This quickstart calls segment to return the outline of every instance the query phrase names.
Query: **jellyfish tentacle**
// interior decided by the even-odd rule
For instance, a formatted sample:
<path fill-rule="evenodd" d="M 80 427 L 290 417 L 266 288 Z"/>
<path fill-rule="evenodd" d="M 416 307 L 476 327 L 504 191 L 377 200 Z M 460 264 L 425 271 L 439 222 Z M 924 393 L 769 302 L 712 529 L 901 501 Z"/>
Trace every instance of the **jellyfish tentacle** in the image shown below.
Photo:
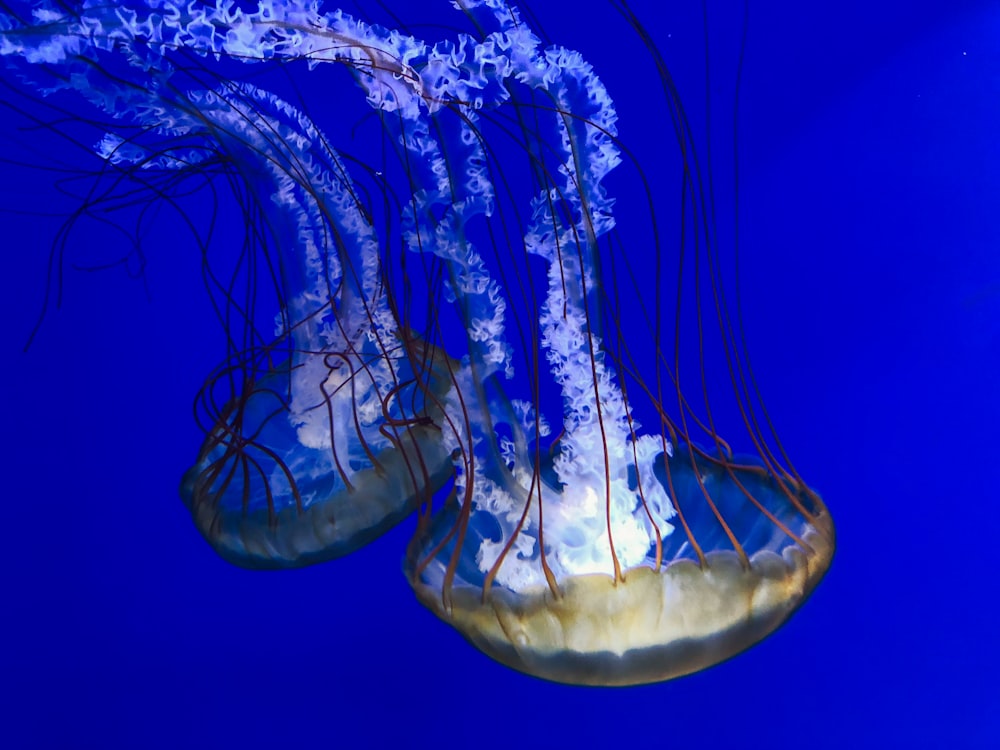
<path fill-rule="evenodd" d="M 538 106 L 548 117 L 552 134 L 546 157 L 556 165 L 540 167 L 544 187 L 531 204 L 533 216 L 525 238 L 526 251 L 545 259 L 549 268 L 547 295 L 540 317 L 541 343 L 555 380 L 564 394 L 564 426 L 554 465 L 560 490 L 543 487 L 531 459 L 519 452 L 513 471 L 521 478 L 513 481 L 506 467 L 496 467 L 496 474 L 506 474 L 499 483 L 487 472 L 471 471 L 473 511 L 484 514 L 481 523 L 499 524 L 500 540 L 482 540 L 477 555 L 487 579 L 505 584 L 524 576 L 542 576 L 530 580 L 549 583 L 568 571 L 560 558 L 577 545 L 565 545 L 564 536 L 602 537 L 585 554 L 604 549 L 601 559 L 588 562 L 588 572 L 607 571 L 619 580 L 622 574 L 614 539 L 626 535 L 640 513 L 647 521 L 655 514 L 664 524 L 674 511 L 657 483 L 649 480 L 650 492 L 640 495 L 623 486 L 631 464 L 623 459 L 625 446 L 636 438 L 622 396 L 604 362 L 588 290 L 596 288 L 595 244 L 613 225 L 611 203 L 599 183 L 619 160 L 613 143 L 615 114 L 611 102 L 594 72 L 577 54 L 555 46 L 544 51 L 504 5 L 486 3 L 505 33 L 518 29 L 520 44 L 510 44 L 509 64 L 504 66 L 520 83 L 543 92 L 548 104 Z M 472 420 L 474 455 L 492 457 L 494 404 L 484 402 L 486 417 Z M 646 557 L 650 543 L 644 530 L 630 555 L 633 563 Z M 543 493 L 554 497 L 549 520 L 550 543 L 544 542 Z M 642 442 L 643 473 L 651 476 L 651 438 Z M 596 475 L 587 463 L 593 446 L 597 448 L 597 464 L 603 466 L 603 476 Z M 517 560 L 506 561 L 514 545 L 519 543 Z M 446 578 L 455 565 L 453 556 L 443 572 Z M 548 564 L 551 556 L 558 563 L 554 573 Z M 537 570 L 534 563 L 535 549 L 542 562 Z"/>

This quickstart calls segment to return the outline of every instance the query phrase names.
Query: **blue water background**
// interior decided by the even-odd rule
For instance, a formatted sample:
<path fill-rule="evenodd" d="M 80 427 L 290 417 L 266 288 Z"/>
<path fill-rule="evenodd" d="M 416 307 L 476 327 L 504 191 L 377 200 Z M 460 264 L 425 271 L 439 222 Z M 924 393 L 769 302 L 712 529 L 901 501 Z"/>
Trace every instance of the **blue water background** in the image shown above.
<path fill-rule="evenodd" d="M 3 417 L 5 490 L 0 551 L 0 746 L 10 748 L 399 747 L 789 747 L 1000 747 L 1000 647 L 997 640 L 997 427 L 1000 417 L 1000 7 L 994 2 L 848 2 L 834 4 L 752 3 L 740 122 L 743 273 L 751 350 L 768 406 L 799 469 L 824 496 L 837 524 L 839 549 L 827 579 L 789 624 L 752 650 L 708 671 L 666 684 L 619 690 L 571 688 L 523 676 L 488 660 L 417 603 L 399 569 L 411 522 L 349 558 L 302 571 L 253 573 L 223 563 L 197 535 L 178 497 L 179 478 L 195 457 L 201 437 L 192 419 L 192 397 L 220 355 L 194 249 L 171 241 L 171 215 L 144 242 L 146 272 L 67 273 L 62 307 L 48 315 L 31 350 L 21 353 L 43 296 L 48 252 L 59 224 L 23 214 L 0 214 Z M 536 9 L 550 38 L 581 50 L 602 74 L 620 109 L 622 138 L 674 148 L 663 122 L 642 116 L 649 90 L 633 73 L 651 65 L 624 25 L 607 7 L 540 2 Z M 671 62 L 693 118 L 703 104 L 700 5 L 685 8 L 649 1 L 633 5 Z M 742 3 L 708 2 L 717 102 L 729 102 Z M 0 203 L 20 209 L 58 205 L 50 174 L 7 166 L 0 178 Z M 50 134 L 15 134 L 55 157 L 66 147 Z M 733 180 L 721 155 L 718 200 L 727 207 Z M 719 110 L 719 143 L 731 141 L 731 113 Z M 101 254 L 77 235 L 76 252 Z"/>

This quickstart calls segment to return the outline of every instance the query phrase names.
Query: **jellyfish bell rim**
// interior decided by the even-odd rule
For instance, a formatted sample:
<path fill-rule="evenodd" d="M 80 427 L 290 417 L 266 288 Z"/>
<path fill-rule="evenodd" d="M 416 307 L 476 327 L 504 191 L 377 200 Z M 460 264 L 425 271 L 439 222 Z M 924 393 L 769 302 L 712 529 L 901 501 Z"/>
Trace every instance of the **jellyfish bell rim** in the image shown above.
<path fill-rule="evenodd" d="M 453 585 L 445 601 L 440 590 L 419 580 L 412 547 L 404 570 L 419 600 L 486 655 L 515 670 L 553 682 L 589 686 L 632 686 L 666 681 L 700 671 L 731 658 L 773 633 L 803 604 L 828 571 L 836 548 L 833 521 L 818 496 L 814 496 L 818 508 L 802 538 L 808 549 L 793 545 L 778 553 L 766 549 L 749 556 L 746 568 L 734 550 L 708 551 L 704 566 L 688 558 L 670 562 L 658 570 L 644 564 L 624 570 L 620 581 L 607 574 L 572 575 L 560 581 L 558 595 L 544 585 L 520 592 L 495 585 L 486 590 L 470 585 Z"/>
<path fill-rule="evenodd" d="M 270 515 L 265 508 L 247 512 L 221 509 L 211 502 L 210 487 L 198 481 L 206 470 L 205 461 L 200 461 L 184 474 L 179 492 L 200 534 L 222 558 L 237 566 L 252 569 L 282 569 L 303 567 L 339 558 L 358 550 L 389 531 L 412 514 L 437 488 L 446 483 L 453 473 L 450 455 L 442 448 L 437 427 L 418 425 L 403 429 L 395 445 L 376 455 L 379 466 L 361 470 L 352 476 L 352 485 L 304 508 L 286 507 Z M 370 502 L 358 503 L 359 497 L 368 497 Z"/>

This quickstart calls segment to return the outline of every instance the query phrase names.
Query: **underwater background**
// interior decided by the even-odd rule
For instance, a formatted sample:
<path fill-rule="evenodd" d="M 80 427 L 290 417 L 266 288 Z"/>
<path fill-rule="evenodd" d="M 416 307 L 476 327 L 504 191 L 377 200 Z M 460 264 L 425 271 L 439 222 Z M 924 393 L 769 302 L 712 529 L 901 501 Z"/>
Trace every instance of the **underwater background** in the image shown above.
<path fill-rule="evenodd" d="M 347 558 L 294 572 L 247 572 L 222 561 L 199 536 L 177 494 L 181 475 L 195 460 L 202 436 L 193 419 L 193 397 L 219 359 L 221 335 L 204 291 L 198 253 L 166 211 L 142 235 L 141 254 L 116 228 L 82 221 L 67 241 L 61 304 L 47 313 L 28 351 L 23 353 L 46 294 L 49 256 L 73 201 L 38 164 L 85 164 L 85 154 L 2 108 L 0 183 L 0 303 L 7 330 L 0 352 L 5 396 L 5 469 L 0 746 L 81 748 L 375 746 L 510 748 L 519 745 L 741 746 L 1000 747 L 1000 646 L 997 641 L 998 460 L 992 443 L 1000 420 L 1000 6 L 995 2 L 751 3 L 738 119 L 741 278 L 749 347 L 768 408 L 798 469 L 823 496 L 837 524 L 839 548 L 828 576 L 798 613 L 769 639 L 724 664 L 674 682 L 629 689 L 572 688 L 526 677 L 489 660 L 417 602 L 400 570 L 412 520 Z M 733 87 L 745 6 L 707 0 L 707 56 L 701 4 L 645 1 L 631 5 L 665 55 L 692 120 L 703 125 L 706 96 L 715 113 L 713 141 L 723 154 L 733 141 Z M 532 8 L 549 39 L 580 51 L 597 69 L 618 107 L 621 139 L 642 149 L 677 148 L 663 124 L 647 112 L 655 72 L 624 21 L 604 3 L 536 1 Z M 419 0 L 397 10 L 414 31 L 435 39 L 452 12 L 442 0 Z M 732 164 L 720 155 L 713 183 L 722 237 L 732 236 Z M 610 177 L 623 231 L 644 200 Z M 338 117 L 336 96 L 316 91 L 317 121 Z M 676 206 L 663 206 L 659 221 L 668 225 Z M 705 59 L 714 77 L 706 95 Z"/>

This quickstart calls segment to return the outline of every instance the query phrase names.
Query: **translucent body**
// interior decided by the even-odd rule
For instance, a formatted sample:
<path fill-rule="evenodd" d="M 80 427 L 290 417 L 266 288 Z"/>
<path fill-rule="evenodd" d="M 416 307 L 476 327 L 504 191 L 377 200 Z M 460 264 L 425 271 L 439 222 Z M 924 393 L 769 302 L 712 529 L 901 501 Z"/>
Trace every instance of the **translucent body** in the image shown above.
<path fill-rule="evenodd" d="M 715 431 L 707 397 L 699 415 L 681 392 L 680 344 L 661 343 L 665 313 L 657 301 L 622 320 L 628 276 L 660 268 L 661 246 L 631 247 L 615 238 L 614 202 L 602 182 L 622 162 L 614 105 L 597 74 L 578 53 L 541 41 L 501 0 L 461 3 L 475 31 L 433 45 L 308 4 L 263 2 L 256 12 L 154 1 L 127 11 L 88 3 L 77 16 L 52 6 L 0 24 L 0 55 L 29 71 L 37 62 L 67 73 L 55 86 L 76 90 L 109 115 L 150 128 L 169 144 L 154 151 L 112 134 L 97 145 L 100 156 L 122 169 L 195 170 L 219 154 L 237 172 L 255 207 L 267 205 L 257 229 L 279 307 L 275 335 L 264 337 L 247 309 L 226 297 L 247 330 L 202 394 L 210 424 L 197 461 L 181 489 L 199 530 L 225 558 L 253 568 L 311 564 L 352 551 L 420 507 L 420 522 L 407 556 L 407 574 L 420 600 L 493 658 L 543 678 L 590 684 L 627 684 L 672 678 L 727 658 L 771 632 L 802 602 L 823 575 L 833 555 L 834 530 L 825 506 L 769 444 L 750 395 L 755 390 L 715 273 L 714 244 L 686 122 L 679 125 L 686 207 L 696 228 L 679 252 L 708 253 L 706 276 L 695 276 L 699 365 L 704 368 L 704 315 L 715 315 L 738 409 L 756 457 L 736 460 Z M 377 174 L 398 225 L 381 235 L 344 161 L 322 131 L 299 109 L 257 86 L 225 81 L 216 90 L 180 86 L 169 60 L 179 50 L 218 60 L 332 63 L 348 67 L 384 131 L 397 176 Z M 108 57 L 124 59 L 139 85 L 125 85 L 99 66 Z M 635 373 L 636 351 L 649 349 L 652 374 Z M 447 499 L 433 497 L 453 479 Z"/>

